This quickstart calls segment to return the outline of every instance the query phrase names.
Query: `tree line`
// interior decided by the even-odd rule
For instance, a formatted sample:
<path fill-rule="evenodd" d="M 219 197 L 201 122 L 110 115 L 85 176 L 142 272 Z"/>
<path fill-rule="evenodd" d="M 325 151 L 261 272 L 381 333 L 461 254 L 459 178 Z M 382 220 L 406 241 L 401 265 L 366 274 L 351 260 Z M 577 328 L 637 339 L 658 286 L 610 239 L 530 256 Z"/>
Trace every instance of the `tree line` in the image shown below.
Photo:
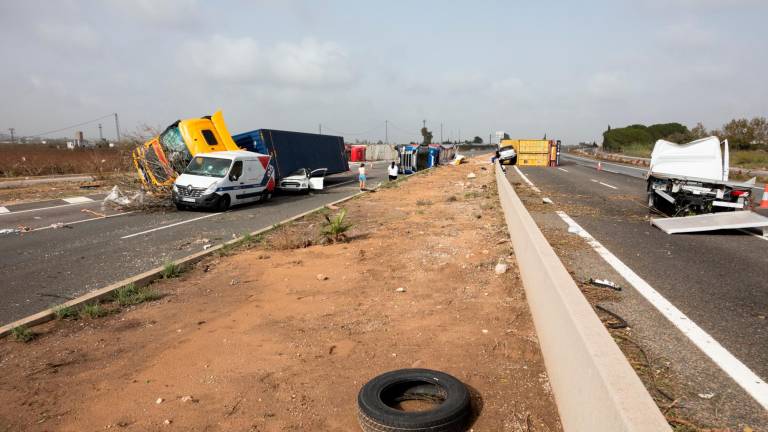
<path fill-rule="evenodd" d="M 609 125 L 607 130 L 603 134 L 603 149 L 610 151 L 621 151 L 624 147 L 633 146 L 651 146 L 659 139 L 680 143 L 688 142 L 713 135 L 718 137 L 722 140 L 727 138 L 732 148 L 743 150 L 768 150 L 768 120 L 764 117 L 755 117 L 751 119 L 744 118 L 731 120 L 717 129 L 709 130 L 700 122 L 690 129 L 679 123 L 654 124 L 649 126 L 635 124 L 620 128 L 613 128 Z"/>

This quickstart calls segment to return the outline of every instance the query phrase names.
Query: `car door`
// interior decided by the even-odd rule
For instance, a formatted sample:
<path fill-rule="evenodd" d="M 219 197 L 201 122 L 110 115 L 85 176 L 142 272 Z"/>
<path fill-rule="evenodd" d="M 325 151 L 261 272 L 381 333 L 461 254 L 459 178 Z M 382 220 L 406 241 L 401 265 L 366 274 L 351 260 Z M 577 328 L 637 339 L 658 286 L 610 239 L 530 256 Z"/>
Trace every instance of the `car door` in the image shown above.
<path fill-rule="evenodd" d="M 244 185 L 245 185 L 243 173 L 244 173 L 244 166 L 243 161 L 238 160 L 233 163 L 227 178 L 229 188 L 227 190 L 231 190 L 230 197 L 232 204 L 239 203 L 246 201 L 246 197 L 244 197 Z"/>
<path fill-rule="evenodd" d="M 310 172 L 309 185 L 310 190 L 322 190 L 324 186 L 324 178 L 326 174 L 327 170 L 326 168 L 320 168 L 322 169 L 317 169 Z"/>

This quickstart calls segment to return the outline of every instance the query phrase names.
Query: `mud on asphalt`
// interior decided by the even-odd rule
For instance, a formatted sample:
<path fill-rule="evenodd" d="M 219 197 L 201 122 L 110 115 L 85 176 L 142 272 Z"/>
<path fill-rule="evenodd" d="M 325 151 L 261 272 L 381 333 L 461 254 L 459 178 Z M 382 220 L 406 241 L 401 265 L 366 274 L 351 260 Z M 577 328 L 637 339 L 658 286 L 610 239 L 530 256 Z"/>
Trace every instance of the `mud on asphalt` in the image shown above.
<path fill-rule="evenodd" d="M 252 431 L 357 430 L 356 397 L 361 386 L 374 376 L 396 368 L 421 367 L 441 370 L 456 376 L 471 388 L 475 414 L 474 431 L 561 431 L 535 333 L 500 210 L 491 165 L 475 160 L 466 165 L 442 167 L 343 204 L 352 227 L 348 242 L 329 245 L 318 244 L 324 215 L 314 214 L 239 248 L 207 259 L 177 277 L 154 284 L 162 299 L 117 311 L 114 305 L 103 305 L 114 312 L 104 318 L 56 321 L 34 328 L 38 338 L 26 344 L 7 339 L 0 342 L 0 431 L 70 431 L 117 430 Z M 498 276 L 493 269 L 500 261 L 509 264 L 508 272 Z"/>

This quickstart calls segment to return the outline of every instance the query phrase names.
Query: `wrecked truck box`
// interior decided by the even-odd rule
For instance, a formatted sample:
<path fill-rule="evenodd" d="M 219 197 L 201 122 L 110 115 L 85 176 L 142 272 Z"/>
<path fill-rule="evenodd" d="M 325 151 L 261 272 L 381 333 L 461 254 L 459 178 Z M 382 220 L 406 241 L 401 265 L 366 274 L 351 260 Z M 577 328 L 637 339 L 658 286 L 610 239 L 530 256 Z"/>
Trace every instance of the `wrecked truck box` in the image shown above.
<path fill-rule="evenodd" d="M 653 175 L 665 175 L 669 176 L 699 178 L 708 181 L 728 181 L 729 166 L 728 141 L 726 140 L 721 143 L 717 137 L 713 136 L 683 144 L 679 144 L 659 139 L 655 144 L 652 152 L 649 173 Z"/>

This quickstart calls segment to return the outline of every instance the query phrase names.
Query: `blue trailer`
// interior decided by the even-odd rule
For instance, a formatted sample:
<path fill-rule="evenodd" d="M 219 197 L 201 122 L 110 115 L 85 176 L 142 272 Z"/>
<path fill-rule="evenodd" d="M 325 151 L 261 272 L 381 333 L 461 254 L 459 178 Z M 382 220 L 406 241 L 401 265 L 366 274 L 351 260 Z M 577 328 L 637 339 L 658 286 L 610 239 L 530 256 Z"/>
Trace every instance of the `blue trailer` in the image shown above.
<path fill-rule="evenodd" d="M 277 181 L 294 173 L 298 170 L 304 168 L 310 171 L 323 168 L 327 169 L 326 175 L 350 171 L 346 156 L 343 137 L 337 136 L 267 129 L 259 129 L 239 134 L 232 137 L 238 147 L 246 150 L 271 156 L 271 163 L 275 170 L 275 176 Z"/>

